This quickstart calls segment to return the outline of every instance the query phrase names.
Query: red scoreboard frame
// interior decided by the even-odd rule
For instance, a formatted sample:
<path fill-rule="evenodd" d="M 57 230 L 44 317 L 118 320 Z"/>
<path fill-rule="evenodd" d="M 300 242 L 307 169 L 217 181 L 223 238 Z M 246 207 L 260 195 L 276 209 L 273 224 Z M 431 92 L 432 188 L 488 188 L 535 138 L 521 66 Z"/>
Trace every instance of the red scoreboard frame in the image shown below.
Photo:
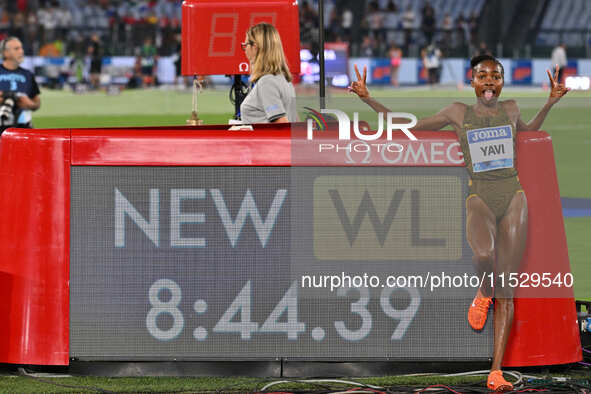
<path fill-rule="evenodd" d="M 235 133 L 224 126 L 115 128 L 109 129 L 64 129 L 56 130 L 8 129 L 2 136 L 0 168 L 0 238 L 0 312 L 5 318 L 0 327 L 0 362 L 18 364 L 69 365 L 70 289 L 70 230 L 71 166 L 294 166 L 293 143 L 302 142 L 297 135 L 292 135 L 292 125 L 263 124 L 252 131 Z M 570 268 L 551 138 L 544 132 L 519 132 L 516 145 L 520 156 L 518 168 L 522 185 L 527 195 L 529 216 L 527 245 L 521 268 L 523 272 L 570 272 Z M 567 287 L 560 298 L 524 298 L 523 293 L 533 289 L 519 289 L 516 293 L 513 327 L 503 362 L 504 367 L 563 364 L 581 361 L 582 354 L 572 289 Z M 458 143 L 454 132 L 415 132 L 420 146 L 450 146 Z M 327 165 L 318 155 L 299 165 Z M 464 163 L 450 162 L 445 166 L 462 166 Z"/>
<path fill-rule="evenodd" d="M 237 1 L 203 0 L 185 0 L 182 6 L 182 75 L 197 75 L 250 74 L 249 63 L 240 45 L 243 41 L 249 27 L 261 22 L 267 22 L 273 24 L 277 29 L 281 37 L 284 50 L 290 70 L 295 76 L 300 74 L 300 43 L 298 9 L 298 3 L 294 0 L 257 0 L 253 2 Z"/>

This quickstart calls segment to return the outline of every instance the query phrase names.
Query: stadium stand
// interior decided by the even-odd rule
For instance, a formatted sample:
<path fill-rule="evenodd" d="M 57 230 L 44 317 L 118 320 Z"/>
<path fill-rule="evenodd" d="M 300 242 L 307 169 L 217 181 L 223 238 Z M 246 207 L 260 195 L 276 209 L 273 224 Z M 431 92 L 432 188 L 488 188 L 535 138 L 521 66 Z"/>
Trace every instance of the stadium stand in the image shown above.
<path fill-rule="evenodd" d="M 542 46 L 553 46 L 562 42 L 566 43 L 568 47 L 576 47 L 589 45 L 589 40 L 591 37 L 591 27 L 589 23 L 591 20 L 591 3 L 587 0 L 550 0 L 541 24 L 540 30 L 537 36 L 536 44 Z"/>
<path fill-rule="evenodd" d="M 432 39 L 442 50 L 445 57 L 470 57 L 484 44 L 498 57 L 547 57 L 555 45 L 563 42 L 567 44 L 569 57 L 583 57 L 591 55 L 591 0 L 520 0 L 521 7 L 512 7 L 500 18 L 511 22 L 495 31 L 491 22 L 501 17 L 494 14 L 493 0 L 325 0 L 325 24 L 327 42 L 342 41 L 349 42 L 349 56 L 387 57 L 392 43 L 402 48 L 405 57 L 418 57 L 421 51 Z M 150 37 L 160 58 L 178 56 L 182 0 L 0 0 L 0 39 L 12 35 L 22 38 L 27 57 L 54 58 L 40 74 L 60 87 L 65 75 L 80 75 L 78 64 L 87 62 L 90 39 L 95 34 L 100 37 L 101 51 L 105 58 L 114 57 L 139 58 L 145 37 Z M 318 0 L 300 0 L 301 46 L 316 53 L 318 42 Z M 112 80 L 128 79 L 121 75 L 133 73 L 133 59 L 128 66 L 104 64 Z M 435 21 L 429 32 L 424 29 L 423 16 L 425 7 L 431 7 Z M 414 15 L 411 28 L 405 31 L 403 23 L 404 14 L 409 7 Z"/>
<path fill-rule="evenodd" d="M 60 41 L 63 47 L 62 56 L 87 48 L 82 44 L 93 34 L 97 33 L 101 35 L 107 53 L 115 55 L 134 55 L 146 35 L 150 35 L 162 51 L 169 53 L 174 46 L 174 34 L 180 32 L 181 10 L 182 0 L 142 0 L 133 2 L 116 0 L 21 0 L 6 2 L 6 6 L 0 3 L 0 36 L 14 35 L 22 37 L 27 54 L 36 55 L 45 45 Z"/>
<path fill-rule="evenodd" d="M 355 56 L 370 53 L 374 56 L 384 56 L 392 43 L 408 48 L 409 43 L 405 42 L 403 31 L 403 14 L 410 8 L 415 17 L 412 26 L 411 40 L 410 44 L 415 46 L 415 51 L 428 44 L 423 27 L 423 10 L 428 6 L 433 8 L 435 20 L 435 33 L 433 37 L 434 41 L 441 42 L 447 37 L 452 36 L 451 42 L 445 44 L 451 48 L 462 48 L 461 55 L 465 55 L 469 46 L 476 47 L 478 43 L 474 33 L 474 27 L 486 2 L 485 0 L 390 0 L 366 1 L 355 11 L 360 11 L 358 17 L 360 29 L 356 35 L 354 27 L 351 36 L 344 32 L 341 24 L 345 11 L 352 4 L 345 1 L 332 0 L 325 2 L 325 18 L 324 22 L 328 40 L 344 40 L 350 42 L 351 54 Z M 301 40 L 304 46 L 312 46 L 317 35 L 316 25 L 318 0 L 311 1 L 303 0 L 300 17 L 302 24 L 311 28 L 301 29 Z M 454 34 L 445 35 L 445 17 L 451 19 L 451 30 Z M 331 15 L 334 8 L 339 9 L 340 15 Z M 368 52 L 367 45 L 374 46 Z"/>

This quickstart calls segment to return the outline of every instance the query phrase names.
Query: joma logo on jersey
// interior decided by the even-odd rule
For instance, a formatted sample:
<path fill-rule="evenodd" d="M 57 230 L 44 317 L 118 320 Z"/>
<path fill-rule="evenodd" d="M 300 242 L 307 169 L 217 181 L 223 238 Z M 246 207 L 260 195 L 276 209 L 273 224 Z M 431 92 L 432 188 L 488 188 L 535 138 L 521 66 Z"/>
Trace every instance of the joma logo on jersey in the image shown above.
<path fill-rule="evenodd" d="M 469 132 L 469 138 L 471 143 L 480 142 L 478 141 L 495 139 L 509 137 L 512 135 L 508 126 L 503 126 L 505 127 L 489 129 L 476 130 Z"/>
<path fill-rule="evenodd" d="M 316 179 L 314 186 L 314 253 L 319 260 L 354 260 L 358 261 L 377 260 L 401 260 L 408 261 L 425 260 L 446 261 L 459 259 L 462 253 L 463 197 L 461 181 L 457 176 L 399 176 L 322 176 Z"/>

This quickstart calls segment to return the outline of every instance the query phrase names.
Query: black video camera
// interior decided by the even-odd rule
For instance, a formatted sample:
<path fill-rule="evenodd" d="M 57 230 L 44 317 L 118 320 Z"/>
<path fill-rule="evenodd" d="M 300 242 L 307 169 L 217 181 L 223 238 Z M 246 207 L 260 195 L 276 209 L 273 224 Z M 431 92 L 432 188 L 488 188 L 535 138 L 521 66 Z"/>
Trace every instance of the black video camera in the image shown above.
<path fill-rule="evenodd" d="M 9 126 L 14 124 L 14 108 L 16 103 L 17 97 L 15 92 L 9 91 L 2 91 L 2 102 L 0 106 L 0 126 Z"/>
<path fill-rule="evenodd" d="M 12 100 L 12 104 L 16 103 L 17 97 L 16 92 L 10 91 L 2 91 L 2 100 L 3 104 L 6 100 Z"/>

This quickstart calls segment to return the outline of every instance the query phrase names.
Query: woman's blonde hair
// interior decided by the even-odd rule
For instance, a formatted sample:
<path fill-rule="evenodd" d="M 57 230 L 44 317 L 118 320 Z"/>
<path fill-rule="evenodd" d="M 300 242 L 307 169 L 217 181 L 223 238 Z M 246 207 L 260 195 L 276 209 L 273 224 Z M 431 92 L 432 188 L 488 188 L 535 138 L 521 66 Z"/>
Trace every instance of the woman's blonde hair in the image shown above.
<path fill-rule="evenodd" d="M 292 82 L 292 76 L 289 70 L 284 53 L 280 36 L 277 30 L 273 25 L 266 23 L 260 23 L 249 28 L 247 32 L 247 40 L 252 43 L 256 44 L 258 50 L 252 65 L 251 63 L 251 80 L 255 82 L 264 75 L 269 74 L 277 75 L 282 73 L 288 82 Z"/>

